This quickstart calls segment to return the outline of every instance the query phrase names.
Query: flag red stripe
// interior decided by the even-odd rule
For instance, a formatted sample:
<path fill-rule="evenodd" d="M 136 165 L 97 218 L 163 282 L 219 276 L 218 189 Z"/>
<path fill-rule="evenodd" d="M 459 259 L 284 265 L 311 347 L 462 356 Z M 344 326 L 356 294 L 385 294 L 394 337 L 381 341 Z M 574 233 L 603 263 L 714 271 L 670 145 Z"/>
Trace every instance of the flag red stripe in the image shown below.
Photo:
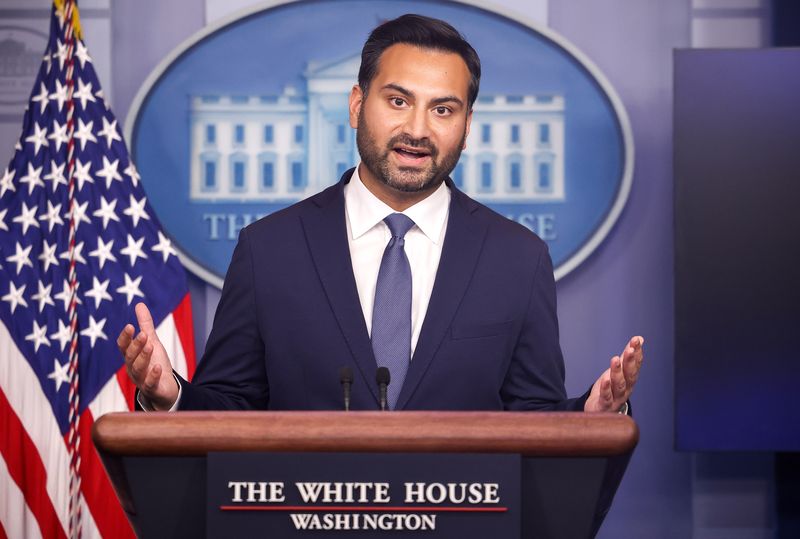
<path fill-rule="evenodd" d="M 7 535 L 1 521 L 0 522 L 0 539 L 8 539 Z"/>
<path fill-rule="evenodd" d="M 195 353 L 191 303 L 190 294 L 187 293 L 172 313 L 177 331 L 183 350 L 187 366 L 187 379 L 191 380 L 195 371 L 196 363 Z"/>
<path fill-rule="evenodd" d="M 102 537 L 123 539 L 128 538 L 135 539 L 135 535 L 119 502 L 93 443 L 91 441 L 91 428 L 94 421 L 90 410 L 86 409 L 81 415 L 79 428 L 81 439 L 80 453 L 81 461 L 81 490 L 97 527 Z"/>
<path fill-rule="evenodd" d="M 126 367 L 123 365 L 116 373 L 116 377 L 121 391 L 125 398 L 129 410 L 134 410 L 134 403 L 136 387 L 127 375 Z M 123 409 L 118 411 L 124 411 Z"/>
<path fill-rule="evenodd" d="M 46 488 L 47 472 L 35 445 L 28 435 L 17 415 L 11 406 L 4 392 L 0 388 L 0 430 L 3 434 L 0 438 L 0 451 L 6 463 L 10 475 L 19 487 L 40 528 L 42 537 L 51 538 L 65 538 L 66 536 Z M 53 440 L 55 444 L 61 440 Z"/>

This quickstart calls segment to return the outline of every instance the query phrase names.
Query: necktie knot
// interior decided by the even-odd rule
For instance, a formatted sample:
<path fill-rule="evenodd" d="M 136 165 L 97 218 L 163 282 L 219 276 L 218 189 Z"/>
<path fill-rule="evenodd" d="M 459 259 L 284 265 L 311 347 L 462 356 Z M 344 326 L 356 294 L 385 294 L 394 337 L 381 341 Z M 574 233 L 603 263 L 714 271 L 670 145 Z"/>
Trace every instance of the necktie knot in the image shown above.
<path fill-rule="evenodd" d="M 407 216 L 401 213 L 393 213 L 386 217 L 384 220 L 390 230 L 392 237 L 396 237 L 402 239 L 405 235 L 415 224 L 413 220 Z"/>

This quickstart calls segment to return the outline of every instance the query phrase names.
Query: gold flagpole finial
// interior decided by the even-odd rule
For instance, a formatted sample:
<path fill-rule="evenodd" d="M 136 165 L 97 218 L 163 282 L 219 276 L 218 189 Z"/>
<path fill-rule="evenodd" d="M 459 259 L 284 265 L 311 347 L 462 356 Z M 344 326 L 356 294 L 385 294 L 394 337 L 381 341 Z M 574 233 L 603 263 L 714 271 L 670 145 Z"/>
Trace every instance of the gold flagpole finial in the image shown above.
<path fill-rule="evenodd" d="M 74 36 L 78 39 L 83 39 L 77 2 L 73 0 L 72 19 Z M 54 5 L 61 20 L 64 21 L 65 17 L 64 12 L 65 14 L 66 5 L 69 0 L 54 0 Z"/>

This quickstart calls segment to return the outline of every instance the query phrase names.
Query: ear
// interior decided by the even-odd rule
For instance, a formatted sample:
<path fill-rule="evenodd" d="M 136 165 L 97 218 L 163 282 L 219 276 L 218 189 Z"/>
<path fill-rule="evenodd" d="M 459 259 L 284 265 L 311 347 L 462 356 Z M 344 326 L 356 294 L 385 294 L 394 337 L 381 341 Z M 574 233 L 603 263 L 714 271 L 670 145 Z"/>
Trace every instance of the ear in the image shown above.
<path fill-rule="evenodd" d="M 465 150 L 467 145 L 466 142 L 470 132 L 471 123 L 473 112 L 471 108 L 466 119 L 466 124 L 464 142 L 462 149 L 462 151 Z"/>
<path fill-rule="evenodd" d="M 349 119 L 351 128 L 357 128 L 362 103 L 365 97 L 359 85 L 355 84 L 352 89 L 349 98 Z"/>

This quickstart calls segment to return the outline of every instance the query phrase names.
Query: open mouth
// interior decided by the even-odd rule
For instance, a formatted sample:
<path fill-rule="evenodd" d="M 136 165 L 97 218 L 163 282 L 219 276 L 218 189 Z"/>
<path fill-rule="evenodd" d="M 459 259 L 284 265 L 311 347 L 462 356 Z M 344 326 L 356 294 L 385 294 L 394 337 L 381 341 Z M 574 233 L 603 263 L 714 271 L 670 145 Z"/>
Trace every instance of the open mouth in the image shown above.
<path fill-rule="evenodd" d="M 396 147 L 392 149 L 394 150 L 395 154 L 405 161 L 411 161 L 413 162 L 422 160 L 426 158 L 430 157 L 430 152 L 423 149 L 412 148 L 406 147 Z"/>

